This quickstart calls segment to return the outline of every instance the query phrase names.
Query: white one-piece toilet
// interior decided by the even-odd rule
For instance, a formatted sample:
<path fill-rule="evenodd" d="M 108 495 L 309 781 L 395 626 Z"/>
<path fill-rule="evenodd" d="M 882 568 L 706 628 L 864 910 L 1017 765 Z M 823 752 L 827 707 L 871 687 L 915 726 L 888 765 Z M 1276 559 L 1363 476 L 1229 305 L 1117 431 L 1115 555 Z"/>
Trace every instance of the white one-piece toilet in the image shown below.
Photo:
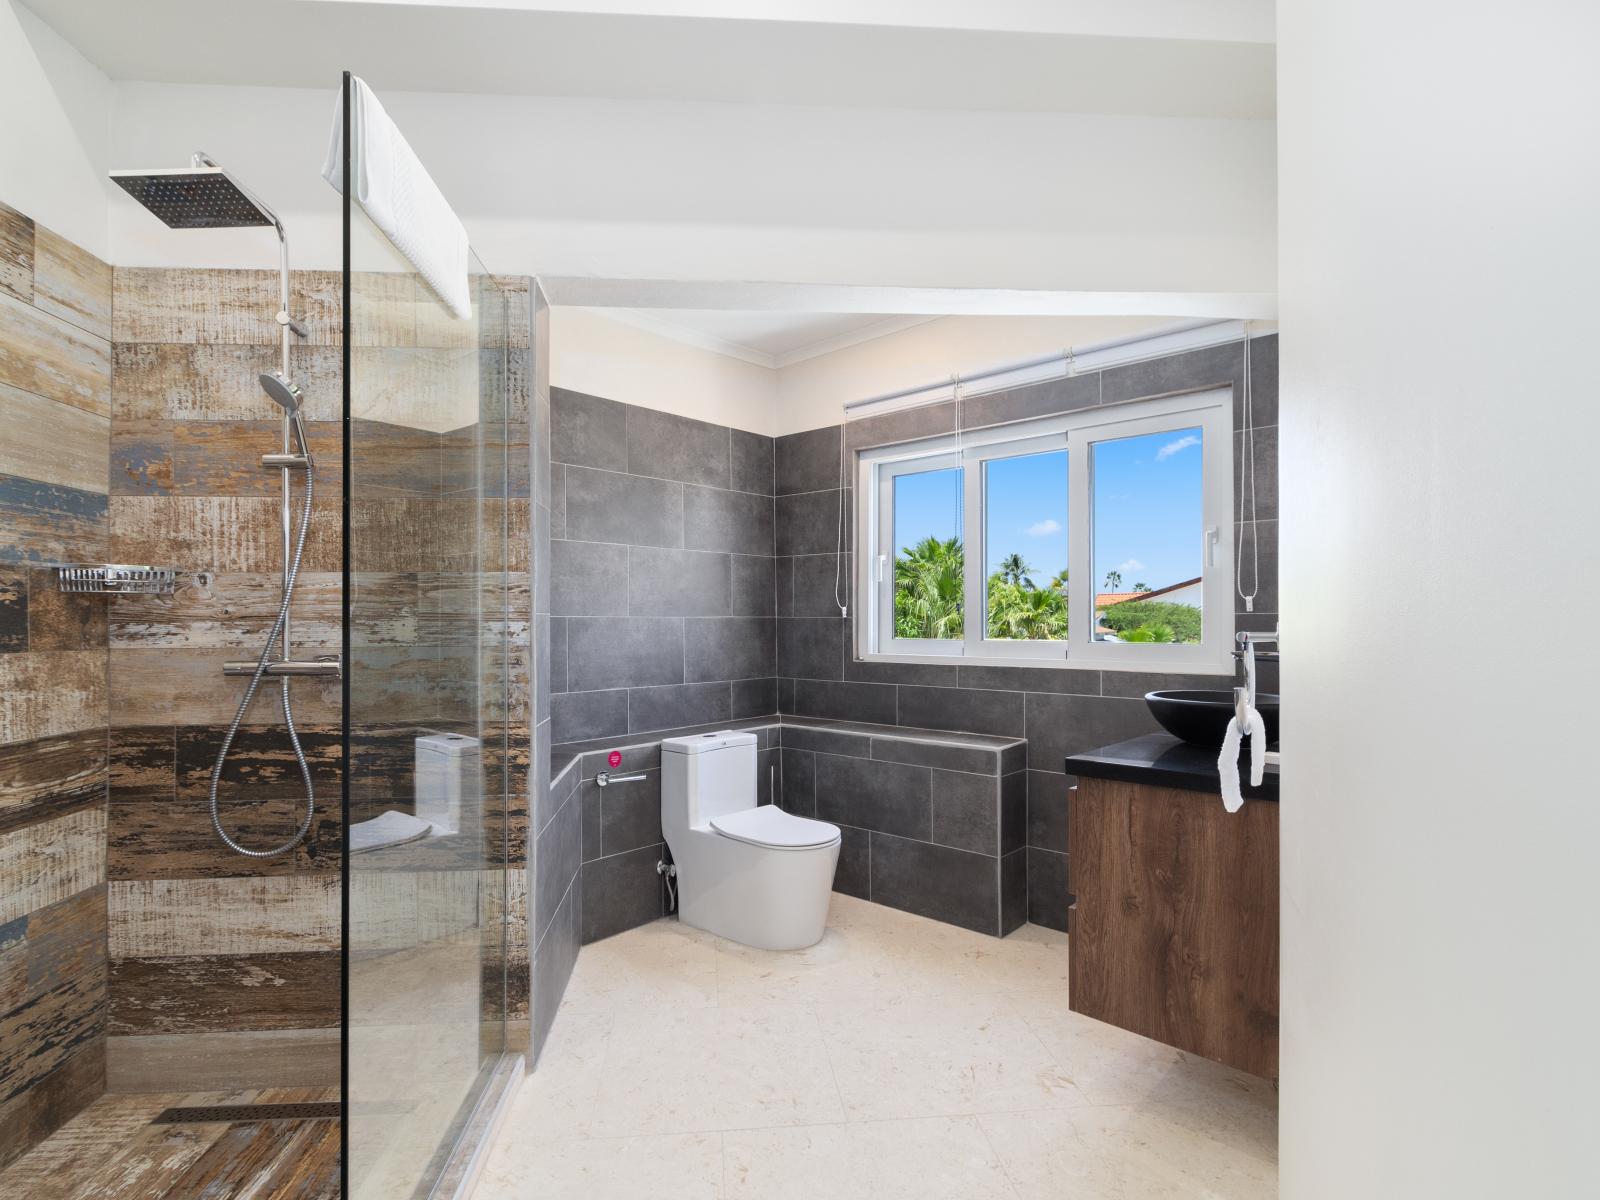
<path fill-rule="evenodd" d="M 775 805 L 756 805 L 757 738 L 751 733 L 727 731 L 662 740 L 662 826 L 675 863 L 681 921 L 743 944 L 771 950 L 799 949 L 813 945 L 823 936 L 842 835 L 836 826 L 791 815 Z"/>

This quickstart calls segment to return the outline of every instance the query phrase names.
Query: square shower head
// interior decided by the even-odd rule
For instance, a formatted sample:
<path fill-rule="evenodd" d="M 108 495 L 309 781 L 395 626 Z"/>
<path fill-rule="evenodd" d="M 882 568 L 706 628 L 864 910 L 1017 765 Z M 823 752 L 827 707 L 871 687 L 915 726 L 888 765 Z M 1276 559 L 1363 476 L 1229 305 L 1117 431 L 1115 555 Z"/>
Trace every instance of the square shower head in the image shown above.
<path fill-rule="evenodd" d="M 218 167 L 111 172 L 111 179 L 171 228 L 181 229 L 271 226 L 276 223 Z"/>

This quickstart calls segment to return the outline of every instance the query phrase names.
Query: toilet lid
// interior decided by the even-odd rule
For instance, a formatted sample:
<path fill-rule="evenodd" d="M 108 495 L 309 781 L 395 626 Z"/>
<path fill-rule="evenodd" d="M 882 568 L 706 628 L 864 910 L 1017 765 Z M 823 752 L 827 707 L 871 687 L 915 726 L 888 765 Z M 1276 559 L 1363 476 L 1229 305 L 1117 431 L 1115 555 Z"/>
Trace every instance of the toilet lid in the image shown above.
<path fill-rule="evenodd" d="M 754 845 L 785 849 L 799 849 L 827 845 L 840 839 L 840 830 L 833 825 L 792 815 L 771 804 L 717 816 L 710 821 L 712 828 L 721 835 Z"/>

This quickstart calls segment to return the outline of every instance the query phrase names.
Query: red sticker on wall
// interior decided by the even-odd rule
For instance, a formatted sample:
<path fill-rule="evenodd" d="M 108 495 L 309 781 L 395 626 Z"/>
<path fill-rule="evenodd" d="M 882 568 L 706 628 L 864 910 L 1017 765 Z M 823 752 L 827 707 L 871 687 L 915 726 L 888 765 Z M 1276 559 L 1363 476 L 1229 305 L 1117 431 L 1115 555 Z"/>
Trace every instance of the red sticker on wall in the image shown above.
<path fill-rule="evenodd" d="M 620 766 L 622 759 L 621 751 L 613 750 L 608 754 L 608 765 L 614 769 Z"/>

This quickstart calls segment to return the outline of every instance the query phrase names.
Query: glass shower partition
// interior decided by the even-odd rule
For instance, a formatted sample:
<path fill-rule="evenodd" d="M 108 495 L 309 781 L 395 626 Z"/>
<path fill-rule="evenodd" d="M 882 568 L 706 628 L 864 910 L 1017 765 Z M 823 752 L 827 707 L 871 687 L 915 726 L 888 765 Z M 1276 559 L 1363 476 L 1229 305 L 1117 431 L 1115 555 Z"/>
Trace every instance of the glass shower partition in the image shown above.
<path fill-rule="evenodd" d="M 508 1070 L 508 929 L 522 900 L 510 848 L 512 730 L 526 630 L 511 618 L 514 556 L 511 520 L 517 483 L 513 464 L 510 306 L 518 299 L 472 258 L 472 318 L 455 317 L 347 194 L 346 217 L 344 556 L 345 639 L 345 817 L 350 834 L 345 876 L 345 1195 L 353 1200 L 454 1195 L 487 1103 Z"/>

